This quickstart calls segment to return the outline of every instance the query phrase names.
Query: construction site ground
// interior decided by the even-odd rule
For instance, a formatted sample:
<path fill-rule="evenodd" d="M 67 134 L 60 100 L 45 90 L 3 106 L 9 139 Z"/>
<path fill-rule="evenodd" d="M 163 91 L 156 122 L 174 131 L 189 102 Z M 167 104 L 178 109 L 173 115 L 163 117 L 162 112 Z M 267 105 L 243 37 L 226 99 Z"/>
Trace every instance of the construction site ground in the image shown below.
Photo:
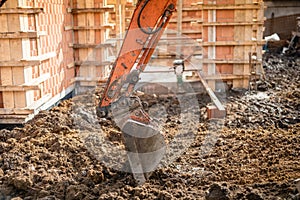
<path fill-rule="evenodd" d="M 216 200 L 220 199 L 275 200 L 286 199 L 295 200 L 300 198 L 300 159 L 300 59 L 278 55 L 265 55 L 263 63 L 266 79 L 259 82 L 257 91 L 235 90 L 229 91 L 226 98 L 227 115 L 223 125 L 219 126 L 220 120 L 207 119 L 205 106 L 209 99 L 206 95 L 198 96 L 199 111 L 193 110 L 201 116 L 195 120 L 191 118 L 189 122 L 195 127 L 195 137 L 192 142 L 181 155 L 171 162 L 153 172 L 149 180 L 141 185 L 136 185 L 131 173 L 119 171 L 106 163 L 118 156 L 103 147 L 101 151 L 93 151 L 90 145 L 96 142 L 87 142 L 95 133 L 117 145 L 122 146 L 122 139 L 120 131 L 109 120 L 102 124 L 101 130 L 97 130 L 97 121 L 91 116 L 97 99 L 97 93 L 79 96 L 62 102 L 57 106 L 48 111 L 41 111 L 34 119 L 22 126 L 12 130 L 2 129 L 0 133 L 0 199 L 64 199 L 68 200 L 86 199 L 199 199 Z M 161 129 L 168 140 L 172 141 L 182 123 L 177 111 L 178 105 L 175 99 L 154 95 L 145 97 L 150 100 L 154 98 L 167 108 L 165 114 L 159 120 L 163 121 Z M 99 139 L 99 146 L 103 145 Z"/>

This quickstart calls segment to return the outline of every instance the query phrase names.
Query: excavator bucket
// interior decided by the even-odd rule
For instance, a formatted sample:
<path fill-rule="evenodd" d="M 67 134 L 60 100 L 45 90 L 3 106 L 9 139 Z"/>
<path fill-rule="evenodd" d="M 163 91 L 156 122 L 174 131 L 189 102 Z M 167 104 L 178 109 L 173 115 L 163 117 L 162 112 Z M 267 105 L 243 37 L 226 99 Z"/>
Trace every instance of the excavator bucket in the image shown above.
<path fill-rule="evenodd" d="M 129 166 L 134 177 L 138 184 L 143 184 L 151 173 L 151 172 L 155 170 L 164 156 L 166 151 L 166 146 L 163 135 L 161 135 L 159 131 L 155 129 L 153 125 L 149 124 L 144 124 L 137 122 L 133 120 L 128 120 L 122 129 L 127 150 L 128 162 L 130 166 Z"/>

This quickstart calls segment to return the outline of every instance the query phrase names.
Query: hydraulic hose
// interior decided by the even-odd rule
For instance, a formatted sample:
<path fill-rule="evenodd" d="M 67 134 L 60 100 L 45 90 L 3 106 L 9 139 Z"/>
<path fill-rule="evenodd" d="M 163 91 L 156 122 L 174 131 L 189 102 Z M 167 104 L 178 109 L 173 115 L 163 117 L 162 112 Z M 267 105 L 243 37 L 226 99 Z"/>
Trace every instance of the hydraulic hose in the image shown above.
<path fill-rule="evenodd" d="M 160 26 L 154 30 L 150 30 L 150 31 L 144 29 L 141 24 L 141 16 L 146 6 L 149 2 L 151 0 L 146 0 L 144 4 L 139 12 L 137 21 L 138 25 L 138 26 L 142 32 L 149 35 L 154 34 L 161 30 L 164 25 L 166 22 L 166 20 L 164 19 Z M 165 18 L 167 14 L 167 12 L 169 11 L 165 10 L 161 18 Z"/>

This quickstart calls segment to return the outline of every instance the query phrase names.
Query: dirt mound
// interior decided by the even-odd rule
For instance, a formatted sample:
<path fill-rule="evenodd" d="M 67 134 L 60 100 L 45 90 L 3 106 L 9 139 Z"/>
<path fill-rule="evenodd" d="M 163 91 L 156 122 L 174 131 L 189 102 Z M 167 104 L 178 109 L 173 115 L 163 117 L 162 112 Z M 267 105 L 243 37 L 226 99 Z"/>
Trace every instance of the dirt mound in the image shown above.
<path fill-rule="evenodd" d="M 204 117 L 207 99 L 203 98 L 205 103 L 198 102 L 199 108 L 184 106 L 191 113 L 196 113 L 199 118 L 190 118 L 182 112 L 177 100 L 171 97 L 149 96 L 143 98 L 156 100 L 150 104 L 149 112 L 156 116 L 161 129 L 170 145 L 181 129 L 186 127 L 185 119 L 194 130 L 194 135 L 190 139 L 187 134 L 176 139 L 183 139 L 183 143 L 174 143 L 178 149 L 185 148 L 183 152 L 175 157 L 171 163 L 164 159 L 165 164 L 154 172 L 151 177 L 145 184 L 137 186 L 130 173 L 116 170 L 117 164 L 120 168 L 126 161 L 118 151 L 114 152 L 110 147 L 124 148 L 120 131 L 109 119 L 100 124 L 95 114 L 95 106 L 97 102 L 97 95 L 90 94 L 73 98 L 64 102 L 48 111 L 43 111 L 23 127 L 10 130 L 0 130 L 0 199 L 10 199 L 14 197 L 21 199 L 175 199 L 205 199 L 209 200 L 226 199 L 286 199 L 295 200 L 300 198 L 299 192 L 296 188 L 295 180 L 300 177 L 299 162 L 300 152 L 299 93 L 299 66 L 298 61 L 279 57 L 269 57 L 265 62 L 265 66 L 267 78 L 265 82 L 267 91 L 254 92 L 241 95 L 230 95 L 227 100 L 228 117 L 224 120 L 209 120 Z M 191 144 L 185 145 L 189 140 Z"/>

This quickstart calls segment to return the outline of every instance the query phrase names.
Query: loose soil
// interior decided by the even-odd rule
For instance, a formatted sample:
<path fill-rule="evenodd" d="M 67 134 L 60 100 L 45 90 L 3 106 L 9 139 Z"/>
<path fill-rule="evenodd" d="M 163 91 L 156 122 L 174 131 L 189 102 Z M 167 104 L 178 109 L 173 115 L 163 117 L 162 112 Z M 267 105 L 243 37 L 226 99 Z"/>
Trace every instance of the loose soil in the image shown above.
<path fill-rule="evenodd" d="M 243 91 L 231 90 L 228 94 L 226 100 L 227 115 L 225 120 L 217 120 L 207 119 L 205 106 L 208 101 L 207 95 L 198 96 L 198 110 L 191 106 L 186 113 L 200 116 L 196 119 L 182 111 L 177 98 L 170 96 L 141 95 L 142 100 L 158 102 L 164 109 L 154 103 L 148 104 L 152 114 L 156 116 L 160 131 L 164 134 L 167 144 L 171 144 L 182 128 L 190 127 L 194 134 L 191 138 L 186 135 L 182 138 L 184 142 L 178 141 L 177 149 L 185 150 L 171 162 L 167 159 L 163 160 L 163 164 L 154 172 L 147 182 L 141 185 L 136 185 L 135 181 L 130 173 L 116 170 L 123 167 L 127 157 L 109 147 L 114 146 L 121 150 L 125 148 L 123 144 L 120 130 L 109 120 L 99 122 L 95 115 L 94 108 L 99 98 L 98 92 L 94 92 L 63 101 L 57 106 L 48 111 L 42 111 L 32 120 L 23 126 L 10 130 L 0 130 L 0 199 L 65 199 L 69 200 L 82 199 L 204 199 L 208 200 L 239 199 L 255 200 L 260 199 L 288 199 L 293 200 L 300 199 L 300 116 L 300 59 L 275 55 L 266 55 L 264 59 L 264 65 L 266 79 L 258 83 L 258 91 Z"/>

